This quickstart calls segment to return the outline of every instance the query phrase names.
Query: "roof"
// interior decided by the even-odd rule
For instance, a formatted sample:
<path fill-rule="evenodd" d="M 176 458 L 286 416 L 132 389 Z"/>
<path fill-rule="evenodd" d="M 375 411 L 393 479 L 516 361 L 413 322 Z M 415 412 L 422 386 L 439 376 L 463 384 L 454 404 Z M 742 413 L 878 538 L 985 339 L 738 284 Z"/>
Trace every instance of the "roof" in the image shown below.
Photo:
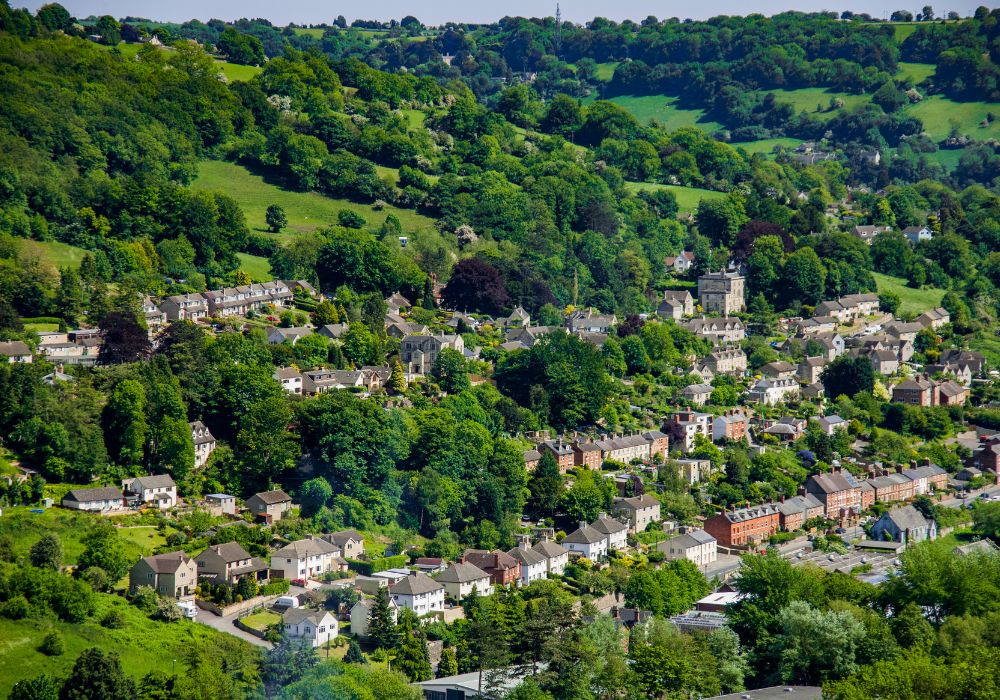
<path fill-rule="evenodd" d="M 273 374 L 274 378 L 279 380 L 286 379 L 301 378 L 301 373 L 294 367 L 282 367 L 275 370 Z"/>
<path fill-rule="evenodd" d="M 395 595 L 420 595 L 444 589 L 442 585 L 422 572 L 411 572 L 408 576 L 389 586 L 390 591 Z"/>
<path fill-rule="evenodd" d="M 281 489 L 257 493 L 251 498 L 256 498 L 268 505 L 284 502 L 291 502 L 291 497 Z"/>
<path fill-rule="evenodd" d="M 601 533 L 609 535 L 624 531 L 628 529 L 626 525 L 615 519 L 605 514 L 601 516 L 591 524 L 592 528 Z"/>
<path fill-rule="evenodd" d="M 568 550 L 552 540 L 542 540 L 535 544 L 532 549 L 550 559 L 556 557 L 566 554 Z"/>
<path fill-rule="evenodd" d="M 713 536 L 701 529 L 694 529 L 668 541 L 663 543 L 664 548 L 674 547 L 675 548 L 687 549 L 715 542 L 716 540 Z"/>
<path fill-rule="evenodd" d="M 834 493 L 852 489 L 857 487 L 857 484 L 850 480 L 841 472 L 832 472 L 812 475 L 807 483 L 811 483 L 824 493 Z"/>
<path fill-rule="evenodd" d="M 10 357 L 27 355 L 31 355 L 31 351 L 29 347 L 24 341 L 6 341 L 0 342 L 0 355 Z"/>
<path fill-rule="evenodd" d="M 614 499 L 614 506 L 617 508 L 627 508 L 633 510 L 656 506 L 660 504 L 659 500 L 648 494 L 641 494 L 643 495 L 633 497 L 617 498 Z"/>
<path fill-rule="evenodd" d="M 250 555 L 238 542 L 228 542 L 210 546 L 205 551 L 212 551 L 228 563 L 249 559 Z"/>
<path fill-rule="evenodd" d="M 568 535 L 564 540 L 565 543 L 578 544 L 594 544 L 605 540 L 607 536 L 585 523 L 584 525 Z"/>
<path fill-rule="evenodd" d="M 507 552 L 509 556 L 516 560 L 523 566 L 529 566 L 545 562 L 549 558 L 529 547 L 515 547 Z"/>
<path fill-rule="evenodd" d="M 693 384 L 684 388 L 681 393 L 683 395 L 690 395 L 711 394 L 715 388 L 708 384 L 700 383 L 702 384 Z"/>
<path fill-rule="evenodd" d="M 311 621 L 318 625 L 321 620 L 330 613 L 325 610 L 313 610 L 305 608 L 290 608 L 282 614 L 283 623 L 287 624 L 296 625 L 306 620 Z"/>
<path fill-rule="evenodd" d="M 82 503 L 87 502 L 114 500 L 123 500 L 123 493 L 117 487 L 96 487 L 90 488 L 76 489 L 69 491 L 63 500 L 70 500 Z"/>
<path fill-rule="evenodd" d="M 325 539 L 339 546 L 341 546 L 352 540 L 363 543 L 364 541 L 363 535 L 354 530 L 345 530 L 329 534 L 324 536 Z"/>
<path fill-rule="evenodd" d="M 914 506 L 905 506 L 888 512 L 881 517 L 887 518 L 891 521 L 901 530 L 924 528 L 928 527 L 930 523 Z"/>
<path fill-rule="evenodd" d="M 465 551 L 463 559 L 475 564 L 479 568 L 485 570 L 491 569 L 496 570 L 512 569 L 519 566 L 520 562 L 501 550 L 490 551 L 486 550 L 470 549 Z"/>
<path fill-rule="evenodd" d="M 458 562 L 452 564 L 435 578 L 440 583 L 467 583 L 490 578 L 490 575 L 474 565 L 466 562 Z"/>
<path fill-rule="evenodd" d="M 273 557 L 296 558 L 300 559 L 305 557 L 326 554 L 339 553 L 339 548 L 327 541 L 317 538 L 306 538 L 306 539 L 294 541 L 277 550 L 272 553 L 272 561 Z"/>
<path fill-rule="evenodd" d="M 154 475 L 138 477 L 134 478 L 135 483 L 141 490 L 150 489 L 176 487 L 175 483 L 170 475 Z"/>
<path fill-rule="evenodd" d="M 156 573 L 173 573 L 180 567 L 182 563 L 191 563 L 192 559 L 183 551 L 176 551 L 147 557 L 142 560 Z"/>
<path fill-rule="evenodd" d="M 753 506 L 732 511 L 728 511 L 720 515 L 726 518 L 729 522 L 738 523 L 778 514 L 778 511 L 775 504 L 760 504 L 762 505 Z"/>

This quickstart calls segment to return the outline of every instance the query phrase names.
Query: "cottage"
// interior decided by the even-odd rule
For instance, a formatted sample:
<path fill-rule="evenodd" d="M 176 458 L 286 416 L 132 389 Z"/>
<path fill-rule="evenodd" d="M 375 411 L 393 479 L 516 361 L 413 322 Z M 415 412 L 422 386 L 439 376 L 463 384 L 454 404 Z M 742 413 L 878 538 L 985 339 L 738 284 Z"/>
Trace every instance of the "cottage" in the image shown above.
<path fill-rule="evenodd" d="M 0 358 L 6 358 L 6 363 L 31 363 L 33 358 L 30 347 L 23 341 L 16 340 L 14 341 L 4 341 L 0 342 Z"/>
<path fill-rule="evenodd" d="M 608 551 L 625 549 L 627 545 L 627 541 L 628 527 L 620 521 L 610 517 L 604 513 L 600 513 L 597 519 L 591 525 L 592 528 L 605 536 L 608 542 Z"/>
<path fill-rule="evenodd" d="M 847 430 L 849 423 L 837 414 L 827 416 L 822 416 L 816 420 L 824 434 L 831 436 L 838 430 Z"/>
<path fill-rule="evenodd" d="M 902 234 L 913 246 L 923 241 L 930 241 L 933 237 L 933 232 L 928 226 L 910 226 L 903 229 Z"/>
<path fill-rule="evenodd" d="M 194 468 L 199 469 L 207 463 L 209 458 L 216 448 L 217 441 L 202 421 L 195 421 L 188 423 L 191 430 L 195 454 Z"/>
<path fill-rule="evenodd" d="M 121 483 L 126 503 L 131 505 L 151 503 L 161 510 L 169 509 L 177 505 L 177 487 L 170 475 L 154 475 L 150 476 L 137 477 L 124 479 Z"/>
<path fill-rule="evenodd" d="M 338 622 L 331 612 L 324 610 L 313 610 L 302 608 L 292 608 L 283 612 L 282 621 L 286 637 L 305 641 L 315 648 L 322 646 L 338 636 L 339 630 Z"/>
<path fill-rule="evenodd" d="M 346 563 L 342 558 L 341 550 L 326 540 L 310 536 L 305 539 L 294 541 L 271 553 L 271 578 L 281 578 L 290 580 L 299 579 L 319 578 L 324 574 L 346 569 Z"/>
<path fill-rule="evenodd" d="M 196 563 L 183 550 L 146 557 L 141 559 L 131 568 L 129 576 L 129 591 L 134 594 L 140 586 L 151 586 L 158 594 L 180 600 L 188 599 L 194 596 L 198 581 L 198 572 Z"/>
<path fill-rule="evenodd" d="M 331 340 L 339 340 L 349 331 L 350 327 L 348 323 L 339 323 L 335 324 L 327 324 L 320 327 L 317 331 L 317 333 Z"/>
<path fill-rule="evenodd" d="M 207 579 L 216 584 L 223 583 L 232 586 L 236 585 L 240 579 L 248 577 L 258 581 L 266 581 L 268 577 L 268 565 L 263 559 L 251 556 L 241 545 L 235 542 L 229 542 L 221 544 L 212 545 L 197 556 L 198 577 Z"/>
<path fill-rule="evenodd" d="M 645 531 L 648 525 L 660 520 L 660 502 L 651 495 L 645 494 L 639 496 L 618 498 L 614 499 L 613 508 L 616 514 L 623 518 L 628 525 L 628 532 L 635 533 Z"/>
<path fill-rule="evenodd" d="M 688 559 L 700 568 L 717 561 L 717 540 L 710 534 L 704 530 L 696 528 L 683 529 L 679 536 L 661 543 L 657 547 L 659 551 L 663 552 L 668 560 L 683 559 Z"/>
<path fill-rule="evenodd" d="M 497 550 L 493 551 L 473 549 L 467 549 L 463 555 L 461 561 L 472 564 L 489 575 L 492 583 L 498 586 L 508 586 L 517 583 L 522 577 L 521 565 L 519 561 L 503 551 Z"/>
<path fill-rule="evenodd" d="M 542 554 L 532 549 L 527 541 L 523 541 L 506 553 L 520 564 L 521 575 L 519 581 L 520 585 L 525 586 L 536 580 L 541 580 L 547 576 L 547 558 Z"/>
<path fill-rule="evenodd" d="M 677 256 L 669 256 L 664 259 L 665 269 L 666 273 L 683 274 L 688 272 L 694 264 L 695 258 L 695 254 L 691 251 L 683 251 Z"/>
<path fill-rule="evenodd" d="M 608 334 L 619 322 L 614 314 L 602 314 L 594 308 L 576 310 L 569 315 L 566 324 L 569 332 L 574 334 L 582 332 Z"/>
<path fill-rule="evenodd" d="M 255 518 L 262 520 L 268 524 L 281 519 L 285 513 L 291 509 L 293 499 L 280 489 L 255 494 L 245 501 L 247 506 Z"/>
<path fill-rule="evenodd" d="M 536 469 L 541 458 L 541 454 L 538 450 L 532 449 L 523 451 L 522 453 L 526 471 L 530 472 Z"/>
<path fill-rule="evenodd" d="M 458 562 L 452 564 L 436 577 L 436 581 L 443 585 L 447 597 L 454 601 L 462 601 L 467 597 L 473 594 L 480 596 L 488 596 L 493 594 L 493 587 L 490 575 L 472 564 L 464 562 Z"/>
<path fill-rule="evenodd" d="M 547 538 L 545 538 L 535 544 L 532 549 L 546 558 L 546 574 L 553 575 L 561 576 L 564 572 L 565 567 L 568 563 L 568 550 L 559 544 Z"/>
<path fill-rule="evenodd" d="M 62 500 L 62 506 L 70 509 L 90 511 L 104 511 L 124 508 L 124 496 L 118 488 L 112 487 L 98 487 L 71 490 Z"/>
<path fill-rule="evenodd" d="M 337 547 L 341 551 L 342 555 L 345 559 L 357 559 L 362 557 L 365 552 L 364 539 L 362 535 L 354 530 L 345 530 L 323 535 L 322 534 L 321 538 Z"/>
<path fill-rule="evenodd" d="M 937 527 L 935 521 L 927 519 L 914 506 L 905 506 L 900 508 L 883 513 L 872 527 L 872 539 L 879 540 L 887 539 L 905 544 L 915 543 L 928 540 L 933 540 L 937 538 Z"/>
<path fill-rule="evenodd" d="M 444 610 L 445 591 L 444 586 L 422 572 L 414 571 L 395 584 L 390 584 L 389 589 L 390 596 L 397 606 L 410 609 L 418 615 L 423 615 Z"/>
<path fill-rule="evenodd" d="M 593 561 L 599 561 L 608 555 L 608 541 L 607 536 L 593 528 L 588 523 L 581 521 L 577 530 L 571 533 L 563 540 L 563 544 L 570 552 L 587 558 Z"/>
<path fill-rule="evenodd" d="M 701 406 L 708 402 L 715 388 L 709 384 L 695 384 L 685 387 L 680 393 L 681 397 L 695 405 Z"/>
<path fill-rule="evenodd" d="M 892 226 L 887 226 L 862 225 L 860 226 L 855 226 L 852 231 L 853 235 L 861 240 L 867 245 L 871 245 L 875 238 L 880 234 L 892 231 Z"/>
<path fill-rule="evenodd" d="M 657 313 L 660 317 L 679 321 L 685 316 L 690 316 L 694 314 L 694 299 L 688 290 L 665 290 L 663 293 L 663 298 L 657 309 Z"/>
<path fill-rule="evenodd" d="M 796 367 L 788 362 L 783 360 L 778 360 L 766 364 L 760 367 L 760 371 L 763 376 L 770 379 L 792 379 L 796 373 Z"/>

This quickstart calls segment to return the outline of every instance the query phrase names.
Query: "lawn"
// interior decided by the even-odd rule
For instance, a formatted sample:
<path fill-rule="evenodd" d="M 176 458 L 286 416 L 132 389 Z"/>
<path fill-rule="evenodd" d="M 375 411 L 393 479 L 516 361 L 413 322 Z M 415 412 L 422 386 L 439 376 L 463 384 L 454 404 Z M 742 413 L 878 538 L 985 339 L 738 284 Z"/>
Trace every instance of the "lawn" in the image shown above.
<path fill-rule="evenodd" d="M 42 242 L 26 239 L 19 239 L 22 254 L 31 257 L 37 257 L 43 262 L 47 262 L 57 268 L 78 268 L 87 250 L 56 241 L 46 241 Z"/>
<path fill-rule="evenodd" d="M 281 616 L 274 612 L 262 610 L 242 618 L 241 622 L 250 628 L 262 631 L 266 630 L 270 626 L 281 622 Z"/>
<path fill-rule="evenodd" d="M 888 291 L 896 294 L 901 298 L 900 312 L 919 314 L 930 309 L 939 307 L 946 290 L 934 288 L 915 289 L 908 287 L 903 279 L 877 273 L 872 273 L 875 279 L 879 293 Z"/>
<path fill-rule="evenodd" d="M 755 153 L 772 154 L 776 146 L 780 146 L 787 150 L 791 150 L 800 145 L 803 141 L 793 138 L 772 138 L 746 142 L 734 142 L 730 144 L 735 147 L 742 148 L 751 154 Z"/>
<path fill-rule="evenodd" d="M 608 62 L 604 63 L 596 63 L 596 76 L 600 81 L 609 82 L 612 78 L 615 70 L 619 64 L 618 62 Z"/>
<path fill-rule="evenodd" d="M 918 85 L 933 74 L 936 68 L 934 64 L 902 62 L 898 62 L 898 68 L 896 76 L 899 79 L 907 77 L 911 79 L 915 85 Z"/>
<path fill-rule="evenodd" d="M 418 129 L 423 127 L 426 119 L 426 113 L 420 110 L 412 109 L 402 110 L 408 121 L 409 127 L 412 129 Z"/>
<path fill-rule="evenodd" d="M 326 30 L 321 28 L 294 28 L 293 31 L 296 35 L 303 36 L 310 36 L 316 39 L 321 39 Z"/>
<path fill-rule="evenodd" d="M 791 104 L 799 112 L 817 113 L 817 107 L 821 107 L 818 113 L 821 117 L 830 118 L 837 114 L 837 111 L 826 111 L 830 105 L 831 99 L 840 98 L 844 103 L 845 109 L 850 109 L 870 101 L 870 96 L 829 91 L 823 88 L 816 87 L 791 90 L 769 90 L 764 92 L 773 93 L 779 102 Z"/>
<path fill-rule="evenodd" d="M 704 110 L 698 109 L 687 109 L 677 106 L 678 98 L 661 95 L 644 95 L 642 96 L 619 96 L 608 99 L 612 102 L 621 106 L 630 112 L 641 124 L 646 124 L 650 119 L 654 119 L 666 129 L 672 130 L 688 126 L 694 126 L 711 133 L 723 127 L 717 122 L 706 120 Z"/>
<path fill-rule="evenodd" d="M 920 23 L 916 22 L 893 22 L 892 25 L 894 30 L 896 42 L 901 43 L 910 35 L 915 32 Z"/>
<path fill-rule="evenodd" d="M 948 137 L 953 123 L 957 125 L 960 133 L 981 141 L 1000 137 L 1000 121 L 995 120 L 983 129 L 980 125 L 990 112 L 1000 116 L 1000 106 L 994 103 L 982 102 L 956 102 L 937 95 L 927 97 L 920 102 L 905 108 L 904 113 L 920 118 L 924 124 L 925 129 L 934 141 L 939 141 Z"/>
<path fill-rule="evenodd" d="M 432 220 L 411 210 L 388 206 L 381 211 L 375 211 L 370 205 L 360 204 L 344 199 L 330 198 L 317 193 L 288 190 L 266 181 L 262 176 L 252 173 L 242 166 L 222 161 L 202 161 L 199 166 L 199 176 L 192 185 L 193 189 L 224 192 L 233 198 L 243 210 L 249 226 L 253 229 L 263 232 L 268 230 L 264 219 L 265 211 L 270 204 L 277 204 L 283 208 L 288 219 L 288 226 L 282 233 L 305 233 L 324 226 L 336 224 L 338 211 L 345 209 L 353 211 L 361 215 L 370 226 L 380 226 L 388 214 L 396 214 L 406 231 L 424 230 L 433 226 Z"/>
<path fill-rule="evenodd" d="M 76 659 L 83 650 L 94 647 L 117 652 L 127 673 L 138 679 L 152 670 L 183 672 L 184 652 L 193 644 L 209 642 L 224 634 L 202 624 L 186 620 L 170 623 L 155 622 L 120 597 L 98 593 L 95 614 L 81 624 L 62 623 L 52 616 L 43 619 L 30 618 L 14 621 L 0 618 L 0 657 L 9 660 L 0 665 L 0 697 L 6 697 L 15 682 L 44 673 L 55 677 L 67 675 Z M 53 628 L 62 635 L 66 650 L 62 656 L 50 657 L 39 652 L 38 648 L 44 636 Z M 127 624 L 120 629 L 106 629 L 98 623 L 111 608 L 121 610 Z M 243 643 L 229 638 L 228 643 Z"/>
<path fill-rule="evenodd" d="M 667 190 L 673 192 L 677 200 L 678 206 L 681 213 L 687 213 L 695 210 L 702 199 L 719 199 L 725 197 L 725 193 L 698 188 L 640 182 L 626 182 L 626 188 L 633 193 L 652 190 Z"/>
<path fill-rule="evenodd" d="M 240 260 L 240 269 L 249 274 L 253 282 L 265 282 L 274 279 L 271 274 L 269 261 L 263 257 L 238 252 L 237 256 Z"/>
<path fill-rule="evenodd" d="M 990 366 L 995 367 L 1000 366 L 1000 338 L 983 333 L 969 341 L 969 349 L 983 353 Z"/>
<path fill-rule="evenodd" d="M 246 82 L 250 80 L 263 70 L 261 67 L 236 64 L 216 59 L 215 63 L 230 82 L 235 81 L 241 81 Z"/>

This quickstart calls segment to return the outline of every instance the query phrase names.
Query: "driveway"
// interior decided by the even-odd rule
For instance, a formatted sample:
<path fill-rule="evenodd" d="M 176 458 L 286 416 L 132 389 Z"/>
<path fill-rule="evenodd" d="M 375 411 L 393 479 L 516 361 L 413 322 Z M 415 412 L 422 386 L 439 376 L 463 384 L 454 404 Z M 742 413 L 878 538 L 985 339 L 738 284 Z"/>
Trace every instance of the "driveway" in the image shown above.
<path fill-rule="evenodd" d="M 272 644 L 238 628 L 233 624 L 238 615 L 234 614 L 220 617 L 207 610 L 199 609 L 199 613 L 195 621 L 213 628 L 217 630 L 234 636 L 254 645 L 268 649 L 272 648 Z"/>

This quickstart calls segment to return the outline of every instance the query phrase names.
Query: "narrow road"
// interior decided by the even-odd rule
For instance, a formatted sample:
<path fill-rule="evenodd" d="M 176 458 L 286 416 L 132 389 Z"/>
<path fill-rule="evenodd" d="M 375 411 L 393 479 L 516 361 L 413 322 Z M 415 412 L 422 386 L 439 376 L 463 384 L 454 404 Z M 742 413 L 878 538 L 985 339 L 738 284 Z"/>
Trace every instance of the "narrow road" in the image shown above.
<path fill-rule="evenodd" d="M 199 609 L 199 613 L 195 621 L 220 631 L 234 636 L 254 645 L 267 649 L 272 648 L 272 644 L 238 628 L 233 624 L 238 615 L 233 614 L 221 617 L 217 616 L 209 611 Z"/>

